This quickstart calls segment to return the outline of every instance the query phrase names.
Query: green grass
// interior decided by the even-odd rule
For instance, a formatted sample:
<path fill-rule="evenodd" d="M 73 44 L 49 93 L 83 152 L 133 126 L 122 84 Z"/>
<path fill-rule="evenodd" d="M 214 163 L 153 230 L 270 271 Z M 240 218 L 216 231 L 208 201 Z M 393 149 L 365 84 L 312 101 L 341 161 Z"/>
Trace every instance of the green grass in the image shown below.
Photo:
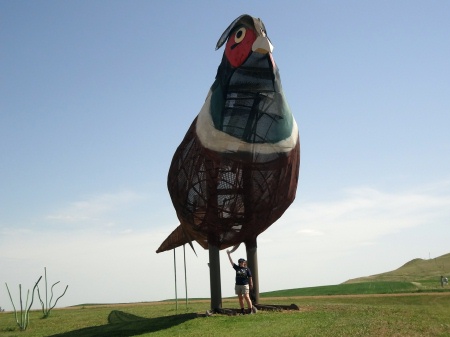
<path fill-rule="evenodd" d="M 392 294 L 405 293 L 428 292 L 443 292 L 450 291 L 449 287 L 442 288 L 437 280 L 420 280 L 418 281 L 409 282 L 393 281 L 366 282 L 356 283 L 346 283 L 338 285 L 332 285 L 316 287 L 291 289 L 262 293 L 261 297 L 307 296 L 345 295 L 368 294 Z"/>
<path fill-rule="evenodd" d="M 273 297 L 296 296 L 314 296 L 337 295 L 371 294 L 381 294 L 404 293 L 416 292 L 419 288 L 412 283 L 408 282 L 367 282 L 363 283 L 346 284 L 315 287 L 283 290 L 270 292 L 261 294 L 262 297 Z"/>
<path fill-rule="evenodd" d="M 54 309 L 50 318 L 41 319 L 42 313 L 38 311 L 31 312 L 31 321 L 28 329 L 22 332 L 15 326 L 14 313 L 0 313 L 0 337 L 41 337 L 45 336 L 76 337 L 180 336 L 367 336 L 450 336 L 450 291 L 436 292 L 420 292 L 395 294 L 394 289 L 406 290 L 410 285 L 398 282 L 391 284 L 357 284 L 297 289 L 266 293 L 261 298 L 261 304 L 297 304 L 301 311 L 290 311 L 276 312 L 261 311 L 254 315 L 236 316 L 214 315 L 210 317 L 198 317 L 196 313 L 204 313 L 209 307 L 209 300 L 190 300 L 187 310 L 183 301 L 179 302 L 178 312 L 173 302 L 160 302 L 110 305 L 85 305 L 61 309 Z M 237 299 L 223 299 L 223 306 L 227 308 L 237 308 Z"/>

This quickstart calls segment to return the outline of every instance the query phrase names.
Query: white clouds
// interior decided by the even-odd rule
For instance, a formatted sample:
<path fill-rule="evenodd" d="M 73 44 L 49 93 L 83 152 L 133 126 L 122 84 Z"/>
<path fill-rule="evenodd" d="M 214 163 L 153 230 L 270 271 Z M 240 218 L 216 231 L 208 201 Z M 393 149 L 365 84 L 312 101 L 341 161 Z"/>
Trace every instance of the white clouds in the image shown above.
<path fill-rule="evenodd" d="M 132 233 L 124 235 L 116 235 L 93 231 L 81 231 L 69 233 L 61 233 L 38 232 L 31 235 L 16 237 L 10 243 L 3 245 L 0 260 L 2 267 L 2 274 L 10 285 L 34 281 L 42 274 L 45 266 L 51 280 L 60 281 L 62 285 L 69 284 L 68 294 L 58 303 L 63 306 L 89 302 L 119 302 L 136 301 L 152 299 L 163 299 L 160 294 L 167 296 L 171 293 L 164 291 L 165 278 L 152 281 L 152 269 L 160 264 L 157 269 L 164 274 L 171 270 L 171 266 L 164 266 L 162 256 L 156 256 L 155 251 L 159 240 L 163 240 L 162 236 L 149 232 Z M 153 287 L 157 288 L 154 293 L 149 290 Z"/>
<path fill-rule="evenodd" d="M 72 202 L 69 206 L 62 210 L 56 211 L 55 213 L 51 214 L 46 217 L 48 220 L 66 222 L 72 223 L 77 222 L 83 222 L 89 220 L 96 220 L 110 213 L 123 208 L 134 202 L 141 200 L 143 197 L 134 192 L 127 191 L 111 194 L 104 194 L 92 197 L 86 200 Z"/>
<path fill-rule="evenodd" d="M 301 235 L 327 237 L 335 241 L 345 242 L 355 244 L 362 242 L 372 242 L 383 236 L 406 228 L 434 223 L 442 221 L 450 216 L 450 192 L 443 193 L 442 187 L 447 188 L 445 184 L 436 187 L 433 191 L 428 188 L 401 192 L 391 193 L 365 187 L 347 189 L 339 199 L 325 202 L 316 202 L 296 203 L 282 221 L 288 223 L 287 230 L 294 226 L 297 228 L 296 233 Z M 278 231 L 285 231 L 281 227 L 276 224 Z"/>
<path fill-rule="evenodd" d="M 260 263 L 290 271 L 290 276 L 282 280 L 271 277 L 269 271 L 263 276 L 266 289 L 291 288 L 343 282 L 349 278 L 373 274 L 397 268 L 408 260 L 422 255 L 424 251 L 434 251 L 443 254 L 448 252 L 448 245 L 442 235 L 442 229 L 447 227 L 450 217 L 450 192 L 449 185 L 445 183 L 430 185 L 409 190 L 392 192 L 366 187 L 357 187 L 345 190 L 333 200 L 304 202 L 297 200 L 279 221 L 271 226 L 258 240 Z M 264 271 L 264 265 L 260 265 L 260 270 Z"/>
<path fill-rule="evenodd" d="M 324 233 L 313 229 L 303 229 L 296 232 L 299 234 L 309 236 L 322 236 L 323 234 Z"/>
<path fill-rule="evenodd" d="M 120 191 L 116 193 L 106 193 L 97 195 L 81 200 L 69 203 L 61 208 L 57 209 L 40 219 L 39 222 L 44 224 L 43 228 L 63 230 L 87 230 L 100 229 L 106 231 L 110 231 L 124 233 L 128 233 L 137 228 L 145 227 L 150 216 L 149 205 L 149 195 L 139 193 L 132 191 Z"/>

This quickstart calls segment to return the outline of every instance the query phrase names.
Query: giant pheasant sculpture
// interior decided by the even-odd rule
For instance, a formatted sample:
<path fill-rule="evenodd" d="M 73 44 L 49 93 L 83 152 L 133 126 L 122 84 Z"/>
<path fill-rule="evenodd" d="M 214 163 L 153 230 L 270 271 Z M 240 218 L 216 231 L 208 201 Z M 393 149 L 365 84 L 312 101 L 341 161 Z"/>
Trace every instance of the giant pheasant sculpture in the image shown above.
<path fill-rule="evenodd" d="M 168 189 L 180 224 L 159 247 L 158 253 L 196 240 L 205 250 L 210 245 L 223 249 L 244 242 L 247 247 L 256 247 L 256 237 L 283 215 L 295 198 L 299 171 L 300 153 L 298 129 L 283 92 L 278 69 L 272 56 L 272 47 L 262 20 L 243 14 L 232 22 L 219 39 L 216 50 L 225 44 L 225 51 L 214 82 L 200 112 L 191 125 L 173 157 L 168 174 Z"/>

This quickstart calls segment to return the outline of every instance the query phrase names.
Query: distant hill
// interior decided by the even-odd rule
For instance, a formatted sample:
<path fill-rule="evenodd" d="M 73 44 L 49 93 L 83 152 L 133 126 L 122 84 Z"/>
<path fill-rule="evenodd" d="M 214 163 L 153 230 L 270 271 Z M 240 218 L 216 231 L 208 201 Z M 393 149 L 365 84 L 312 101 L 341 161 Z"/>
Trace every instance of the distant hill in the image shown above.
<path fill-rule="evenodd" d="M 412 282 L 420 280 L 438 280 L 442 274 L 450 279 L 450 253 L 449 253 L 436 258 L 426 260 L 418 258 L 412 260 L 395 270 L 370 276 L 356 278 L 348 280 L 343 284 L 366 282 L 391 281 L 397 281 Z"/>

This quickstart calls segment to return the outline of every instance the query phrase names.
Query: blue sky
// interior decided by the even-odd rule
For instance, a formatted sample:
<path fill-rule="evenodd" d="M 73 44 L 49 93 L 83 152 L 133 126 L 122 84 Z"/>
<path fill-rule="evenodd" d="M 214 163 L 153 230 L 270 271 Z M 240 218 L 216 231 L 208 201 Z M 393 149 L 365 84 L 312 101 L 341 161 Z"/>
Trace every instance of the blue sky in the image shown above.
<path fill-rule="evenodd" d="M 280 69 L 283 88 L 299 127 L 301 142 L 301 166 L 297 198 L 285 215 L 258 238 L 260 285 L 262 291 L 342 283 L 348 279 L 392 270 L 414 258 L 433 258 L 449 252 L 448 231 L 450 216 L 450 7 L 449 1 L 254 1 L 229 3 L 206 1 L 0 1 L 0 280 L 17 293 L 18 283 L 29 289 L 47 266 L 49 280 L 70 286 L 58 306 L 105 302 L 132 302 L 173 298 L 173 253 L 155 254 L 157 247 L 178 224 L 166 187 L 166 177 L 172 155 L 202 105 L 215 76 L 224 49 L 215 52 L 215 44 L 224 30 L 238 16 L 246 12 L 263 20 L 274 47 L 273 57 Z M 209 297 L 208 253 L 196 245 L 198 257 L 187 249 L 188 291 L 190 297 Z M 234 273 L 222 251 L 222 295 L 233 296 Z M 11 309 L 6 289 L 0 289 L 0 307 Z M 176 250 L 179 278 L 183 276 L 182 249 Z M 242 247 L 234 255 L 236 259 L 245 253 Z M 180 282 L 178 292 L 184 295 L 184 283 Z"/>

